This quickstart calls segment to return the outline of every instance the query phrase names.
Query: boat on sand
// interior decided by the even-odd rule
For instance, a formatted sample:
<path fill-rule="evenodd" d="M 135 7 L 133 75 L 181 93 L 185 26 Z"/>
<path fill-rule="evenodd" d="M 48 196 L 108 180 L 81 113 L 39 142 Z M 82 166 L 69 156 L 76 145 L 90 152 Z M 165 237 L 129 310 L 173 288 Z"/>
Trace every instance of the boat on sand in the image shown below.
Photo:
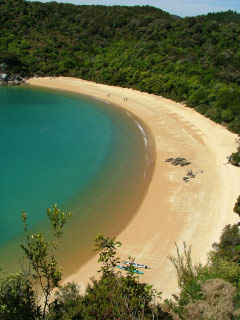
<path fill-rule="evenodd" d="M 125 267 L 121 265 L 117 265 L 115 266 L 125 271 L 130 271 L 130 266 L 127 266 Z M 133 271 L 135 273 L 139 274 L 143 274 L 145 273 L 141 271 L 134 268 Z"/>
<path fill-rule="evenodd" d="M 152 269 L 148 266 L 143 264 L 139 264 L 134 262 L 126 261 L 122 261 L 123 264 L 127 266 L 134 266 L 132 267 L 137 268 Z"/>

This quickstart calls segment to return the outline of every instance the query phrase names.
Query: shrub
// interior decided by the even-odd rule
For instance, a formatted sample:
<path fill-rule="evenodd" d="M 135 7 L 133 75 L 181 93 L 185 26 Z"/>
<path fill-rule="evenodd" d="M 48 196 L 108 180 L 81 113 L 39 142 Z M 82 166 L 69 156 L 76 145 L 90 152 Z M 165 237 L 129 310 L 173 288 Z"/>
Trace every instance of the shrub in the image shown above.
<path fill-rule="evenodd" d="M 207 269 L 206 270 L 206 278 L 212 278 L 210 279 L 218 278 L 222 279 L 228 282 L 237 287 L 239 287 L 240 285 L 240 268 L 237 262 L 230 261 L 225 258 L 221 258 L 214 256 L 216 257 L 212 258 L 210 263 Z"/>
<path fill-rule="evenodd" d="M 203 299 L 199 300 L 193 300 L 188 304 L 184 308 L 184 319 L 189 320 L 194 319 L 198 319 L 227 320 L 236 319 L 236 316 L 240 315 L 239 310 L 237 311 L 234 304 L 235 300 L 236 292 L 236 288 L 229 283 L 221 279 L 212 279 L 205 282 L 205 283 L 201 282 L 201 291 Z"/>
<path fill-rule="evenodd" d="M 228 126 L 228 129 L 233 132 L 240 134 L 240 117 L 238 116 L 236 116 L 233 121 L 230 122 Z"/>
<path fill-rule="evenodd" d="M 225 109 L 227 110 L 223 110 L 221 114 L 222 120 L 226 122 L 231 122 L 229 121 L 233 120 L 234 116 L 232 111 L 229 109 Z"/>
<path fill-rule="evenodd" d="M 236 203 L 235 204 L 234 208 L 234 212 L 238 214 L 240 217 L 240 196 L 239 196 Z"/>
<path fill-rule="evenodd" d="M 208 109 L 205 115 L 205 116 L 218 123 L 221 123 L 222 119 L 221 114 L 221 109 L 213 107 L 213 108 Z"/>
<path fill-rule="evenodd" d="M 15 274 L 0 274 L 0 319 L 9 320 L 27 320 L 40 319 L 40 307 L 38 307 L 35 296 L 32 286 L 31 282 L 21 273 Z"/>
<path fill-rule="evenodd" d="M 221 234 L 219 243 L 214 243 L 215 252 L 214 250 L 212 253 L 212 262 L 217 257 L 226 259 L 230 261 L 232 261 L 235 256 L 239 254 L 238 253 L 240 249 L 240 231 L 238 225 L 234 224 L 236 225 L 226 225 L 223 230 L 222 234 Z"/>
<path fill-rule="evenodd" d="M 81 319 L 83 318 L 78 318 L 78 315 L 82 313 L 81 310 L 83 306 L 82 304 L 82 300 L 79 291 L 79 287 L 76 283 L 72 282 L 73 283 L 68 283 L 65 285 L 59 288 L 59 289 L 60 290 L 55 293 L 55 300 L 51 303 L 49 307 L 48 318 L 49 320 L 72 319 Z"/>
<path fill-rule="evenodd" d="M 172 315 L 177 319 L 230 319 L 239 319 L 235 317 L 240 317 L 240 313 L 237 313 L 238 307 L 240 303 L 240 295 L 238 289 L 240 285 L 240 268 L 235 254 L 239 252 L 240 246 L 240 235 L 238 225 L 229 225 L 224 228 L 219 244 L 214 244 L 215 250 L 210 252 L 207 264 L 204 265 L 198 264 L 193 265 L 191 255 L 191 247 L 187 248 L 185 242 L 182 254 L 177 246 L 177 256 L 169 258 L 176 270 L 180 294 L 173 296 L 174 300 L 167 300 L 166 302 Z"/>
<path fill-rule="evenodd" d="M 240 166 L 240 151 L 235 152 L 237 153 L 232 153 L 232 159 L 231 163 L 234 165 Z"/>

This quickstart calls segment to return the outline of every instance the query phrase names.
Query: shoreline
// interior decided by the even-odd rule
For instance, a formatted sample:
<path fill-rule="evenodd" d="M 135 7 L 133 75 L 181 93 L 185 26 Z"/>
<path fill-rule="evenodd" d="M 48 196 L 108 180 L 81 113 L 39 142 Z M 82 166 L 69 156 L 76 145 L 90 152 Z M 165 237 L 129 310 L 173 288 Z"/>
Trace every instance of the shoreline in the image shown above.
<path fill-rule="evenodd" d="M 170 297 L 177 289 L 177 281 L 174 269 L 167 257 L 175 254 L 175 242 L 181 247 L 184 240 L 187 245 L 192 245 L 192 252 L 193 262 L 205 262 L 206 254 L 211 248 L 212 243 L 218 240 L 224 225 L 238 222 L 238 216 L 233 212 L 233 208 L 239 194 L 240 169 L 227 163 L 227 158 L 236 148 L 235 140 L 237 136 L 193 110 L 180 104 L 162 97 L 125 88 L 110 86 L 73 78 L 47 78 L 34 78 L 27 81 L 32 85 L 69 91 L 98 98 L 119 106 L 137 116 L 151 131 L 156 147 L 156 162 L 150 185 L 140 207 L 127 226 L 116 238 L 123 243 L 117 254 L 124 260 L 130 255 L 136 258 L 136 262 L 148 265 L 152 268 L 146 272 L 140 279 L 154 285 L 155 288 L 163 292 L 163 298 Z M 98 265 L 96 255 L 74 273 L 64 280 L 78 282 L 83 290 L 90 281 L 90 277 L 97 276 Z M 171 157 L 184 157 L 192 163 L 185 167 L 174 166 L 164 160 Z M 186 184 L 182 179 L 188 170 L 191 170 L 197 175 Z"/>
<path fill-rule="evenodd" d="M 71 198 L 61 204 L 61 209 L 66 212 L 70 210 L 73 214 L 74 218 L 70 220 L 64 228 L 63 236 L 60 247 L 56 254 L 56 258 L 59 264 L 64 269 L 64 277 L 66 278 L 75 272 L 96 254 L 94 251 L 93 240 L 99 232 L 109 237 L 113 237 L 121 232 L 125 228 L 139 208 L 144 197 L 151 179 L 155 160 L 151 151 L 155 149 L 150 132 L 140 119 L 117 105 L 111 105 L 104 103 L 102 99 L 90 97 L 89 95 L 81 95 L 64 90 L 50 90 L 35 86 L 32 90 L 41 94 L 50 93 L 57 99 L 61 96 L 75 99 L 78 107 L 78 101 L 82 103 L 92 104 L 97 108 L 102 109 L 99 114 L 106 113 L 108 120 L 114 128 L 109 134 L 113 134 L 111 142 L 112 146 L 105 155 L 104 160 L 99 171 L 88 180 L 84 187 L 77 190 Z M 22 257 L 22 251 L 19 244 L 24 242 L 24 236 L 16 237 L 1 246 L 1 250 L 4 269 L 13 272 L 18 271 L 17 267 Z M 45 235 L 51 235 L 51 229 L 46 216 L 45 219 L 31 228 L 31 232 L 39 232 L 39 230 L 44 230 Z M 97 135 L 92 143 L 98 144 L 98 139 Z M 129 156 L 130 157 L 126 157 L 126 151 Z M 25 89 L 30 89 L 26 85 Z M 29 90 L 25 90 L 27 95 Z"/>

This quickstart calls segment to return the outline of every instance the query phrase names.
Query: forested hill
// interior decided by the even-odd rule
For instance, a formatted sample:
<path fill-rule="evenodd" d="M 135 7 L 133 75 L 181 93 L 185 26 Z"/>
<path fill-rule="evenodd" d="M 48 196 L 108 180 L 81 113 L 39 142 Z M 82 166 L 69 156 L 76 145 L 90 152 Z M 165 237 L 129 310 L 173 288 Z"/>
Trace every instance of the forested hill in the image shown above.
<path fill-rule="evenodd" d="M 182 101 L 219 123 L 224 122 L 235 132 L 240 132 L 240 14 L 231 11 L 195 17 L 180 18 L 169 14 L 159 9 L 147 6 L 142 7 L 102 6 L 79 6 L 54 2 L 44 3 L 21 0 L 0 0 L 0 21 L 1 29 L 0 52 L 1 62 L 8 63 L 11 72 L 18 72 L 29 75 L 55 75 L 72 76 L 104 83 L 128 87 L 165 96 L 177 101 Z"/>
<path fill-rule="evenodd" d="M 220 23 L 224 23 L 226 24 L 231 23 L 235 23 L 240 24 L 240 14 L 235 11 L 232 11 L 230 10 L 226 12 L 211 13 L 207 14 L 206 18 L 210 20 L 214 20 Z"/>

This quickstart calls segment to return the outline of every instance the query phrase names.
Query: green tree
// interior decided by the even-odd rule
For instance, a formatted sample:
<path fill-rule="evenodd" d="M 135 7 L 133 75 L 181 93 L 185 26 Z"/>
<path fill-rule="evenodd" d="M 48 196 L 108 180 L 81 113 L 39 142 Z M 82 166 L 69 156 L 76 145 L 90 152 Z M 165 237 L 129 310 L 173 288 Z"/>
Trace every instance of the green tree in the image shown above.
<path fill-rule="evenodd" d="M 95 247 L 95 251 L 100 251 L 98 262 L 103 264 L 98 272 L 101 272 L 103 276 L 110 276 L 115 274 L 115 269 L 116 265 L 120 263 L 120 259 L 121 258 L 117 257 L 116 258 L 117 248 L 121 247 L 122 244 L 118 241 L 116 241 L 116 238 L 111 239 L 110 237 L 104 238 L 102 234 L 98 234 L 98 236 L 94 239 Z"/>
<path fill-rule="evenodd" d="M 34 234 L 31 234 L 28 228 L 26 213 L 22 213 L 22 219 L 24 224 L 25 238 L 25 243 L 21 245 L 22 248 L 29 263 L 30 271 L 30 275 L 33 284 L 35 284 L 41 288 L 42 295 L 40 297 L 43 302 L 42 319 L 46 319 L 46 312 L 51 294 L 54 288 L 58 287 L 62 276 L 62 270 L 58 267 L 57 262 L 55 257 L 55 253 L 59 245 L 62 234 L 63 227 L 67 221 L 71 214 L 66 215 L 54 204 L 52 208 L 47 210 L 47 214 L 53 231 L 53 241 L 45 240 L 43 234 L 39 232 Z"/>

